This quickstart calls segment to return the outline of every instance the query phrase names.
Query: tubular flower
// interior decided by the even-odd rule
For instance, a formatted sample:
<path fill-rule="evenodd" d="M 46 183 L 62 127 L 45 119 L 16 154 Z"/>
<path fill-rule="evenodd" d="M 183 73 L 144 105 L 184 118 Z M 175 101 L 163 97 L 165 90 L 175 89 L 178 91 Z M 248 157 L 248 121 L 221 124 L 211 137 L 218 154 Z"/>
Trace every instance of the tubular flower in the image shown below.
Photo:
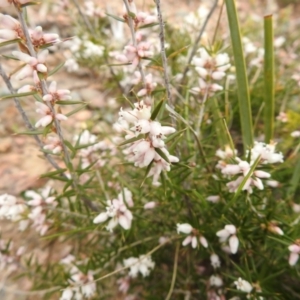
<path fill-rule="evenodd" d="M 208 247 L 208 244 L 206 238 L 199 234 L 198 230 L 193 228 L 190 224 L 186 223 L 180 224 L 178 222 L 177 227 L 177 233 L 180 233 L 189 234 L 184 240 L 182 243 L 183 246 L 190 244 L 192 245 L 192 248 L 196 248 L 198 244 L 198 238 L 202 246 L 206 248 Z"/>
<path fill-rule="evenodd" d="M 127 133 L 124 139 L 128 139 L 145 135 L 145 137 L 129 144 L 122 152 L 126 155 L 126 159 L 130 162 L 133 162 L 135 166 L 142 168 L 149 166 L 151 162 L 153 164 L 148 174 L 148 177 L 153 176 L 153 185 L 157 186 L 161 185 L 158 181 L 161 172 L 166 171 L 170 171 L 170 165 L 179 161 L 177 157 L 170 155 L 165 146 L 164 140 L 166 136 L 175 132 L 176 131 L 173 127 L 167 126 L 163 126 L 157 121 L 151 120 L 151 107 L 142 101 L 134 104 L 134 109 L 130 111 L 125 111 L 121 109 L 119 114 L 118 129 L 123 128 L 123 131 Z M 129 124 L 134 124 L 134 126 L 130 128 Z"/>
<path fill-rule="evenodd" d="M 13 40 L 18 38 L 23 39 L 24 39 L 24 34 L 21 26 L 19 22 L 15 19 L 8 15 L 5 15 L 0 13 L 0 27 L 4 28 L 2 29 L 0 29 L 0 39 L 5 40 Z"/>
<path fill-rule="evenodd" d="M 237 289 L 243 292 L 250 293 L 251 293 L 251 292 L 253 288 L 251 284 L 247 281 L 241 278 L 237 278 L 239 279 L 233 283 L 235 284 Z"/>
<path fill-rule="evenodd" d="M 125 201 L 129 206 L 133 206 L 132 195 L 128 189 L 124 189 L 124 201 L 123 198 L 123 193 L 118 194 L 118 199 L 108 200 L 107 203 L 106 211 L 99 214 L 93 221 L 96 224 L 105 222 L 107 219 L 111 218 L 106 228 L 108 231 L 112 231 L 118 224 L 126 230 L 130 229 L 133 216 L 130 210 L 128 210 L 124 202 Z"/>
<path fill-rule="evenodd" d="M 289 264 L 292 266 L 294 266 L 297 262 L 299 258 L 300 250 L 300 241 L 298 240 L 293 244 L 288 247 L 288 248 L 290 252 L 289 260 Z"/>
<path fill-rule="evenodd" d="M 236 235 L 236 228 L 234 225 L 230 224 L 231 225 L 226 225 L 223 229 L 217 232 L 216 234 L 219 238 L 221 243 L 222 243 L 228 240 L 231 253 L 233 254 L 237 253 L 239 244 L 239 241 Z"/>
<path fill-rule="evenodd" d="M 46 101 L 51 101 L 53 102 L 61 100 L 71 100 L 72 98 L 70 95 L 71 92 L 68 90 L 64 89 L 58 90 L 57 88 L 57 84 L 54 80 L 49 86 L 49 93 L 43 96 L 43 100 Z"/>
<path fill-rule="evenodd" d="M 230 61 L 229 57 L 227 53 L 218 54 L 214 56 L 209 55 L 207 51 L 203 48 L 198 49 L 199 56 L 195 56 L 192 61 L 192 65 L 194 65 L 196 70 L 202 79 L 206 80 L 210 78 L 214 80 L 219 80 L 223 78 L 226 74 L 225 71 L 229 69 L 231 65 L 230 66 Z"/>
<path fill-rule="evenodd" d="M 25 191 L 25 196 L 30 199 L 27 203 L 31 207 L 31 211 L 27 217 L 33 222 L 32 227 L 43 236 L 47 231 L 50 225 L 47 221 L 47 206 L 53 207 L 53 208 L 57 206 L 56 198 L 54 196 L 50 196 L 51 192 L 51 187 L 47 186 L 42 190 L 40 194 L 32 190 Z"/>
<path fill-rule="evenodd" d="M 48 50 L 43 50 L 38 54 L 37 58 L 31 56 L 22 52 L 18 51 L 14 51 L 12 52 L 13 56 L 14 56 L 25 63 L 26 63 L 25 67 L 19 72 L 16 78 L 19 80 L 32 76 L 35 70 L 41 73 L 45 73 L 47 72 L 47 68 L 44 63 L 45 63 L 46 57 L 48 54 Z"/>
<path fill-rule="evenodd" d="M 48 106 L 42 103 L 38 102 L 36 102 L 37 107 L 36 112 L 37 112 L 43 115 L 43 116 L 37 123 L 36 121 L 35 127 L 37 128 L 41 126 L 44 127 L 48 126 L 54 119 L 55 118 L 61 121 L 69 119 L 64 115 L 59 113 L 54 115 L 51 110 Z"/>
<path fill-rule="evenodd" d="M 59 35 L 54 33 L 43 33 L 43 30 L 41 26 L 37 26 L 34 30 L 29 30 L 30 37 L 33 45 L 37 48 L 47 44 L 54 44 L 60 41 L 59 39 Z"/>
<path fill-rule="evenodd" d="M 218 150 L 216 154 L 218 156 L 222 159 L 218 163 L 216 167 L 221 170 L 221 173 L 227 178 L 238 175 L 235 179 L 231 181 L 226 184 L 230 192 L 236 192 L 240 186 L 246 176 L 248 177 L 242 189 L 247 191 L 252 194 L 253 190 L 253 186 L 263 191 L 264 187 L 262 179 L 269 179 L 271 176 L 271 174 L 259 169 L 263 165 L 267 164 L 283 162 L 283 157 L 282 153 L 275 153 L 275 144 L 267 144 L 256 142 L 254 146 L 251 150 L 246 153 L 246 157 L 250 157 L 250 162 L 241 159 L 235 156 L 230 149 L 231 153 L 227 156 L 226 151 Z M 275 187 L 277 185 L 273 184 L 272 180 L 267 180 L 265 184 Z M 258 163 L 255 170 L 251 170 L 254 163 Z M 226 162 L 227 159 L 227 162 L 230 158 L 230 164 Z M 231 163 L 233 161 L 235 161 L 235 164 Z"/>
<path fill-rule="evenodd" d="M 139 258 L 132 257 L 123 260 L 124 266 L 130 268 L 129 275 L 130 277 L 135 278 L 138 276 L 138 273 L 141 273 L 143 276 L 144 277 L 148 276 L 150 274 L 150 270 L 154 268 L 155 264 L 152 260 L 151 257 L 144 255 L 140 255 Z"/>

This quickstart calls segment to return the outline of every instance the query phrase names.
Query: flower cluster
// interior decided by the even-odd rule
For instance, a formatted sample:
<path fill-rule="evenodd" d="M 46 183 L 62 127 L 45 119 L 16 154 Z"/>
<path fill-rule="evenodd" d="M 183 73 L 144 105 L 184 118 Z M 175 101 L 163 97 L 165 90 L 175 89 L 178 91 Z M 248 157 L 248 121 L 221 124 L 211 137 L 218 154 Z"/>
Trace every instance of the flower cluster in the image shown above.
<path fill-rule="evenodd" d="M 291 253 L 290 252 L 289 260 L 289 264 L 292 266 L 294 266 L 297 262 L 299 258 L 300 250 L 300 240 L 296 240 L 294 244 L 290 245 L 288 248 Z"/>
<path fill-rule="evenodd" d="M 216 155 L 223 159 L 218 162 L 217 166 L 221 171 L 224 176 L 230 178 L 233 176 L 238 175 L 237 178 L 227 183 L 227 186 L 230 192 L 236 192 L 240 185 L 243 181 L 246 176 L 248 176 L 248 178 L 243 186 L 242 190 L 246 190 L 251 194 L 253 190 L 253 187 L 257 187 L 258 189 L 263 190 L 264 186 L 261 179 L 271 178 L 271 174 L 267 172 L 262 170 L 257 170 L 267 164 L 279 163 L 283 162 L 283 157 L 282 153 L 275 153 L 275 144 L 267 144 L 259 142 L 255 142 L 254 146 L 251 150 L 246 153 L 246 157 L 250 157 L 250 162 L 243 160 L 236 156 L 232 150 L 229 154 L 224 152 L 217 151 Z M 257 163 L 256 169 L 251 171 L 251 169 L 254 163 Z M 236 163 L 227 163 L 226 160 L 231 162 L 233 161 Z M 270 185 L 272 186 L 272 182 Z"/>
<path fill-rule="evenodd" d="M 156 22 L 157 20 L 156 16 L 150 15 L 149 13 L 145 12 L 137 11 L 137 9 L 135 4 L 132 0 L 132 2 L 129 2 L 129 8 L 131 13 L 135 15 L 134 16 L 132 19 L 134 23 L 135 29 L 136 30 L 141 26 L 150 24 Z M 124 20 L 128 22 L 128 18 L 131 16 L 128 16 L 127 10 L 125 4 L 124 6 L 124 14 L 123 16 Z"/>
<path fill-rule="evenodd" d="M 25 247 L 21 246 L 15 251 L 13 251 L 13 242 L 7 242 L 1 239 L 0 240 L 0 271 L 5 271 L 7 275 L 15 271 L 19 266 L 19 262 L 21 258 L 25 251 Z"/>
<path fill-rule="evenodd" d="M 151 162 L 152 164 L 148 177 L 153 175 L 153 185 L 157 186 L 161 185 L 158 181 L 160 175 L 162 171 L 170 171 L 170 163 L 175 163 L 179 161 L 177 157 L 170 155 L 165 146 L 164 140 L 166 135 L 176 132 L 174 128 L 169 126 L 163 126 L 157 121 L 151 120 L 151 107 L 142 101 L 135 103 L 135 109 L 128 111 L 123 111 L 121 108 L 119 122 L 123 126 L 123 130 L 128 133 L 125 138 L 128 139 L 141 136 L 141 135 L 145 136 L 134 142 L 129 144 L 123 152 L 126 156 L 128 161 L 133 162 L 135 166 L 142 168 L 148 166 Z M 128 130 L 129 124 L 133 124 L 135 125 Z"/>
<path fill-rule="evenodd" d="M 140 255 L 139 258 L 133 257 L 127 258 L 129 259 L 124 259 L 123 262 L 125 267 L 130 268 L 129 275 L 130 277 L 135 278 L 139 275 L 137 274 L 140 273 L 145 277 L 149 275 L 150 274 L 150 270 L 154 268 L 155 264 L 152 260 L 150 256 L 144 255 Z"/>
<path fill-rule="evenodd" d="M 198 239 L 202 246 L 206 248 L 208 247 L 208 243 L 205 237 L 200 234 L 198 230 L 193 228 L 190 224 L 186 223 L 180 224 L 178 222 L 177 227 L 177 233 L 181 233 L 188 234 L 188 235 L 184 240 L 182 243 L 183 246 L 190 244 L 192 245 L 192 248 L 196 248 L 198 244 Z"/>
<path fill-rule="evenodd" d="M 225 225 L 224 229 L 221 230 L 216 233 L 216 234 L 219 238 L 220 242 L 223 243 L 227 241 L 227 239 L 229 243 L 229 247 L 232 254 L 236 254 L 238 250 L 239 242 L 239 241 L 236 235 L 236 228 L 234 225 L 230 224 L 231 225 Z"/>
<path fill-rule="evenodd" d="M 54 81 L 48 85 L 45 79 L 49 76 L 46 61 L 49 52 L 46 48 L 60 42 L 58 34 L 54 33 L 44 33 L 42 27 L 38 26 L 33 29 L 28 28 L 23 24 L 26 22 L 20 22 L 8 15 L 0 14 L 0 41 L 7 41 L 13 43 L 18 42 L 20 46 L 20 51 L 12 51 L 12 56 L 23 63 L 13 74 L 17 72 L 16 79 L 21 80 L 29 78 L 33 79 L 33 84 L 28 84 L 18 89 L 18 93 L 37 93 L 46 103 L 37 102 L 37 112 L 41 114 L 42 118 L 36 122 L 35 127 L 45 127 L 52 124 L 53 132 L 62 132 L 57 127 L 60 121 L 66 120 L 68 118 L 61 113 L 61 108 L 55 106 L 58 101 L 71 99 L 70 91 L 65 89 L 57 89 L 57 83 Z M 7 6 L 13 3 L 19 9 L 30 1 L 18 0 L 4 0 L 0 2 L 0 6 Z M 57 142 L 58 136 L 53 145 L 47 146 L 43 149 L 56 151 L 53 153 L 59 153 L 62 149 L 62 145 Z M 62 137 L 59 137 L 61 143 Z"/>
<path fill-rule="evenodd" d="M 80 136 L 75 136 L 74 138 L 75 142 L 81 146 L 87 145 L 87 148 L 80 149 L 79 153 L 79 157 L 81 157 L 81 167 L 82 169 L 86 168 L 92 164 L 99 167 L 103 167 L 107 162 L 109 157 L 115 156 L 117 150 L 115 144 L 111 141 L 107 139 L 97 142 L 97 138 L 96 135 L 91 134 L 88 130 L 84 130 Z"/>
<path fill-rule="evenodd" d="M 203 94 L 213 95 L 217 91 L 223 90 L 222 86 L 213 81 L 218 81 L 222 79 L 226 76 L 226 72 L 230 67 L 230 60 L 228 54 L 224 53 L 220 53 L 215 55 L 216 56 L 211 56 L 204 48 L 200 48 L 197 52 L 199 55 L 194 57 L 192 61 L 192 65 L 195 66 L 195 69 L 200 77 L 198 81 L 199 87 L 192 88 L 192 91 Z"/>
<path fill-rule="evenodd" d="M 118 224 L 126 230 L 130 229 L 133 216 L 131 212 L 127 207 L 126 204 L 130 207 L 134 206 L 133 205 L 132 194 L 127 188 L 124 188 L 123 192 L 119 193 L 117 199 L 109 200 L 107 202 L 106 212 L 101 213 L 92 221 L 96 224 L 106 222 L 110 218 L 111 218 L 106 228 L 108 231 L 112 231 Z"/>
<path fill-rule="evenodd" d="M 239 279 L 233 283 L 235 284 L 237 289 L 243 292 L 247 293 L 251 293 L 251 292 L 253 288 L 251 284 L 247 281 L 241 278 L 237 278 Z"/>
<path fill-rule="evenodd" d="M 26 211 L 26 206 L 22 200 L 22 202 L 18 201 L 16 197 L 12 195 L 4 194 L 0 196 L 0 220 L 3 219 L 8 219 L 12 221 L 20 221 L 23 217 L 23 216 Z"/>
<path fill-rule="evenodd" d="M 55 200 L 55 196 L 50 196 L 52 188 L 49 186 L 47 186 L 41 190 L 40 194 L 32 190 L 25 191 L 25 197 L 29 199 L 27 203 L 31 209 L 30 213 L 28 215 L 28 219 L 32 221 L 32 226 L 40 235 L 44 235 L 47 231 L 51 225 L 47 219 L 47 209 L 56 207 L 58 203 Z"/>
<path fill-rule="evenodd" d="M 65 300 L 78 299 L 89 298 L 96 294 L 96 284 L 94 281 L 93 272 L 88 270 L 87 274 L 82 273 L 76 266 L 73 266 L 70 271 L 70 278 L 69 282 L 71 286 L 67 287 L 63 292 L 61 298 L 60 296 L 60 300 Z"/>

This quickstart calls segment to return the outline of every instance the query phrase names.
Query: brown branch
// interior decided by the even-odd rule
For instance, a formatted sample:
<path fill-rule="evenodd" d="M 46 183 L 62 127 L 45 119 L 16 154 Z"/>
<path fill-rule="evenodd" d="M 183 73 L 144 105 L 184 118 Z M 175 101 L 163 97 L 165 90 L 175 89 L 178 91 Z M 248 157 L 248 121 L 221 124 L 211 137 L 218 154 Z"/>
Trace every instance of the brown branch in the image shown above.
<path fill-rule="evenodd" d="M 160 29 L 160 33 L 159 35 L 160 39 L 161 51 L 161 56 L 163 65 L 164 73 L 164 78 L 167 95 L 167 97 L 168 103 L 170 107 L 173 107 L 171 100 L 171 96 L 169 79 L 168 74 L 168 67 L 165 49 L 165 42 L 164 25 L 161 11 L 160 0 L 156 0 L 156 5 L 158 17 L 159 25 Z"/>
<path fill-rule="evenodd" d="M 26 126 L 30 131 L 34 131 L 35 129 L 28 118 L 19 101 L 16 97 L 13 97 L 13 99 L 14 103 L 22 118 Z M 10 81 L 10 80 L 4 71 L 1 64 L 0 65 L 0 75 L 5 83 L 11 94 L 15 94 L 16 92 L 13 87 Z M 61 169 L 53 159 L 50 155 L 42 151 L 46 158 L 53 167 L 58 170 L 62 170 Z M 34 135 L 34 138 L 39 146 L 41 150 L 43 150 L 44 145 L 40 138 L 36 135 Z M 61 174 L 65 177 L 67 176 L 63 173 Z"/>
<path fill-rule="evenodd" d="M 180 85 L 182 85 L 183 84 L 186 77 L 187 73 L 189 70 L 189 66 L 191 62 L 197 51 L 198 45 L 200 41 L 208 23 L 208 22 L 216 8 L 219 0 L 215 0 L 215 1 L 204 22 L 194 43 L 194 45 L 191 53 L 188 59 L 187 65 L 184 70 Z"/>

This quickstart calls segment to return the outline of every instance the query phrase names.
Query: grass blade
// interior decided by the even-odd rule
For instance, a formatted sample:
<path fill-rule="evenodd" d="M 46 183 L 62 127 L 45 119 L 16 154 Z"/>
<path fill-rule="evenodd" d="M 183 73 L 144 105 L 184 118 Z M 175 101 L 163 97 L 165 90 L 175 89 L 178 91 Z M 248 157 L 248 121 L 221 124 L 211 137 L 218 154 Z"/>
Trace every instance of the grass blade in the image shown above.
<path fill-rule="evenodd" d="M 264 64 L 264 80 L 265 90 L 264 122 L 265 138 L 265 142 L 268 143 L 273 139 L 274 131 L 274 50 L 273 41 L 274 37 L 273 32 L 273 20 L 272 15 L 268 15 L 264 17 L 264 41 L 265 45 Z"/>
<path fill-rule="evenodd" d="M 231 37 L 234 59 L 235 63 L 238 94 L 239 104 L 240 117 L 242 132 L 244 151 L 245 151 L 253 146 L 253 132 L 252 123 L 251 104 L 248 83 L 248 78 L 247 80 L 245 61 L 243 53 L 240 30 L 238 21 L 236 8 L 234 0 L 225 0 L 226 5 Z"/>

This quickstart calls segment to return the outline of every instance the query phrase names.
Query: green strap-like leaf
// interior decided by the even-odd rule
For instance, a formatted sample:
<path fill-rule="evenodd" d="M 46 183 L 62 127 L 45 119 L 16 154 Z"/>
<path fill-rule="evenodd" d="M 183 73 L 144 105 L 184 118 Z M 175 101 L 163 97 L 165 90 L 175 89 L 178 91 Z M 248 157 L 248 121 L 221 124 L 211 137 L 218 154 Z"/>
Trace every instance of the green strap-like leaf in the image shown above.
<path fill-rule="evenodd" d="M 13 98 L 24 97 L 37 94 L 37 92 L 35 91 L 31 91 L 33 92 L 19 93 L 12 94 L 6 95 L 1 97 L 0 100 L 3 100 Z"/>
<path fill-rule="evenodd" d="M 167 162 L 170 163 L 169 159 L 168 158 L 164 152 L 159 148 L 154 148 L 155 150 L 159 155 L 160 156 Z"/>
<path fill-rule="evenodd" d="M 235 0 L 225 0 L 226 5 L 231 38 L 235 64 L 238 95 L 239 104 L 240 118 L 241 125 L 244 150 L 245 151 L 253 146 L 253 132 L 252 123 L 251 104 L 248 83 L 248 78 L 247 80 L 245 61 L 243 53 L 240 30 L 239 25 L 235 3 Z"/>
<path fill-rule="evenodd" d="M 151 120 L 155 120 L 158 114 L 161 109 L 163 104 L 165 101 L 163 100 L 161 100 L 157 105 L 153 111 L 150 118 Z"/>
<path fill-rule="evenodd" d="M 264 122 L 265 142 L 268 143 L 273 139 L 274 131 L 274 53 L 273 38 L 274 40 L 272 14 L 264 17 L 264 36 L 265 34 L 264 40 L 265 44 L 264 65 L 264 78 L 265 90 Z"/>

